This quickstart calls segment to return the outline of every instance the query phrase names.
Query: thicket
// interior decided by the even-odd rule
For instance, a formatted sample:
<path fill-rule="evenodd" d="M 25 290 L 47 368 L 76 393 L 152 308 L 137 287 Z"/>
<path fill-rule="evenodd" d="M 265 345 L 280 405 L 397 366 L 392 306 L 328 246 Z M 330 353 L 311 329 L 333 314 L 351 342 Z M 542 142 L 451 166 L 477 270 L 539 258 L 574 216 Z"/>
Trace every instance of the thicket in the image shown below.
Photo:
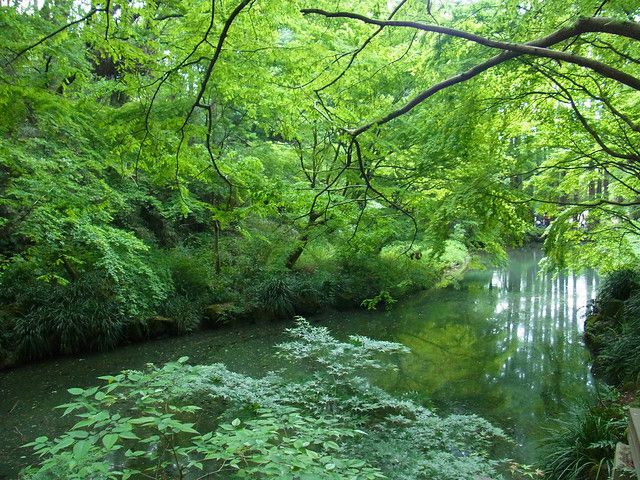
<path fill-rule="evenodd" d="M 290 245 L 283 236 L 276 234 L 279 224 L 262 220 L 259 228 L 251 232 L 223 234 L 219 239 L 221 269 L 216 273 L 212 248 L 213 234 L 197 232 L 197 225 L 182 228 L 168 221 L 165 228 L 175 231 L 176 247 L 164 248 L 144 223 L 117 229 L 111 226 L 94 230 L 96 245 L 74 245 L 69 255 L 59 252 L 48 252 L 49 259 L 58 269 L 58 274 L 49 274 L 38 265 L 44 258 L 31 253 L 15 255 L 0 277 L 0 364 L 82 351 L 107 349 L 128 341 L 135 341 L 158 335 L 182 333 L 237 321 L 248 321 L 257 316 L 275 319 L 290 318 L 295 314 L 311 314 L 327 308 L 364 308 L 365 301 L 385 294 L 391 301 L 413 292 L 434 286 L 448 268 L 465 265 L 467 253 L 463 246 L 453 243 L 445 256 L 414 261 L 401 254 L 400 248 L 377 254 L 346 249 L 324 242 L 310 250 L 295 269 L 286 269 L 282 258 L 286 250 L 278 245 Z M 128 233 L 136 228 L 138 233 L 146 228 L 142 235 L 146 242 Z M 129 242 L 123 246 L 121 236 Z"/>
<path fill-rule="evenodd" d="M 587 318 L 585 325 L 585 340 L 593 355 L 593 371 L 608 382 L 625 390 L 636 390 L 640 385 L 640 275 L 637 270 L 626 269 L 615 272 L 605 278 L 600 288 L 591 312 Z"/>
<path fill-rule="evenodd" d="M 218 232 L 214 228 L 222 213 L 215 214 L 209 185 L 193 184 L 188 200 L 172 187 L 164 187 L 141 175 L 136 184 L 95 160 L 75 156 L 72 161 L 64 157 L 68 147 L 53 141 L 42 142 L 34 140 L 54 134 L 52 126 L 37 122 L 42 131 L 17 150 L 14 142 L 0 140 L 2 175 L 0 258 L 0 365 L 54 355 L 110 348 L 123 342 L 140 340 L 152 336 L 181 333 L 255 317 L 290 318 L 295 314 L 310 314 L 325 308 L 361 308 L 362 302 L 385 292 L 392 299 L 435 285 L 447 268 L 464 265 L 468 254 L 464 245 L 452 240 L 442 252 L 431 252 L 427 244 L 415 243 L 411 250 L 425 252 L 421 260 L 412 259 L 405 253 L 407 243 L 374 238 L 374 232 L 347 243 L 351 231 L 337 231 L 308 245 L 295 266 L 287 269 L 286 258 L 297 245 L 297 231 L 284 207 L 271 208 L 268 200 L 248 199 Z M 285 160 L 267 156 L 259 164 L 271 168 L 286 168 Z M 252 188 L 268 182 L 268 173 L 253 172 Z M 375 216 L 364 216 L 365 225 L 376 221 Z M 93 149 L 82 151 L 88 155 L 101 155 Z"/>
<path fill-rule="evenodd" d="M 109 25 L 120 34 L 103 42 L 104 31 L 93 30 L 104 19 L 102 15 L 11 61 L 17 51 L 35 38 L 48 34 L 52 25 L 77 15 L 76 6 L 14 7 L 0 6 L 0 110 L 7 113 L 0 118 L 0 366 L 61 354 L 103 349 L 153 336 L 180 333 L 256 316 L 278 318 L 309 314 L 328 307 L 357 308 L 388 305 L 401 296 L 436 284 L 447 270 L 464 265 L 470 243 L 446 229 L 436 236 L 422 232 L 415 237 L 410 218 L 395 207 L 368 198 L 358 186 L 362 178 L 351 169 L 339 181 L 330 175 L 338 170 L 329 126 L 304 121 L 295 103 L 277 103 L 277 116 L 269 99 L 280 98 L 280 92 L 251 88 L 235 91 L 237 82 L 219 84 L 208 94 L 219 103 L 219 114 L 207 136 L 197 115 L 176 157 L 180 123 L 191 94 L 189 85 L 168 83 L 156 98 L 151 117 L 146 119 L 147 98 L 139 95 L 164 62 L 152 58 L 150 42 L 162 42 L 178 56 L 184 43 L 194 42 L 197 35 L 180 27 L 169 33 L 117 18 Z M 158 15 L 150 1 L 121 15 Z M 285 4 L 286 15 L 270 17 L 262 29 L 271 32 L 291 12 Z M 327 201 L 327 186 L 317 182 L 328 171 L 332 188 Z M 226 66 L 232 79 L 238 59 L 230 57 Z M 200 9 L 209 9 L 209 3 L 187 8 L 199 19 Z M 310 138 L 324 138 L 324 145 L 304 145 Z M 270 58 L 260 75 L 272 69 L 276 60 Z M 274 125 L 273 118 L 286 118 L 285 124 Z M 260 99 L 246 98 L 260 91 Z"/>
<path fill-rule="evenodd" d="M 491 458 L 490 452 L 497 443 L 510 442 L 503 432 L 475 415 L 441 416 L 407 398 L 394 398 L 371 383 L 365 374 L 372 370 L 390 368 L 407 349 L 402 345 L 354 335 L 345 342 L 335 339 L 325 327 L 314 327 L 300 318 L 288 332 L 292 340 L 277 347 L 278 354 L 290 361 L 290 370 L 256 379 L 229 371 L 222 365 L 188 365 L 186 357 L 160 367 L 150 366 L 144 371 L 126 371 L 114 376 L 99 377 L 105 382 L 100 386 L 86 389 L 70 388 L 71 401 L 59 407 L 65 415 L 75 415 L 79 420 L 70 430 L 55 438 L 39 437 L 29 444 L 40 459 L 23 472 L 24 479 L 218 478 L 335 479 L 374 479 L 378 478 L 451 480 L 479 478 L 503 478 L 499 471 L 508 464 Z"/>
<path fill-rule="evenodd" d="M 131 161 L 134 152 L 122 153 L 118 122 L 135 121 L 140 112 L 109 106 L 95 112 L 93 103 L 64 97 L 45 89 L 19 94 L 11 104 L 13 115 L 0 118 L 0 351 L 0 365 L 61 354 L 110 348 L 123 342 L 140 340 L 151 336 L 180 333 L 258 316 L 279 318 L 312 313 L 327 307 L 360 308 L 363 301 L 386 292 L 392 298 L 435 285 L 446 269 L 466 262 L 466 246 L 452 239 L 436 251 L 429 243 L 404 241 L 407 220 L 390 214 L 390 209 L 368 212 L 355 200 L 327 218 L 314 239 L 306 240 L 294 266 L 287 260 L 299 246 L 305 227 L 294 220 L 307 209 L 314 191 L 297 191 L 300 173 L 292 158 L 294 146 L 264 137 L 234 151 L 232 179 L 238 190 L 230 199 L 220 178 L 197 176 L 211 165 L 200 150 L 193 154 L 183 179 L 174 178 L 170 162 L 134 173 L 110 157 Z M 361 218 L 361 233 L 355 236 L 352 218 Z M 0 94 L 7 95 L 16 90 L 3 85 Z M 411 259 L 409 253 L 420 251 L 421 260 Z"/>

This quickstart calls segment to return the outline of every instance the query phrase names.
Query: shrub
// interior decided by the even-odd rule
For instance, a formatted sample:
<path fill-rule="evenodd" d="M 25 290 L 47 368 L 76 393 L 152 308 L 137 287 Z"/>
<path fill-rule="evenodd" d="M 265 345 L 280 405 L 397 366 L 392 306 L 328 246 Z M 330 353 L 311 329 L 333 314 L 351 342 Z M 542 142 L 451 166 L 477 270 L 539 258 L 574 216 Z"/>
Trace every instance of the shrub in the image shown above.
<path fill-rule="evenodd" d="M 608 275 L 604 280 L 600 286 L 598 295 L 601 299 L 608 300 L 619 300 L 624 301 L 629 299 L 633 292 L 637 291 L 640 286 L 640 279 L 638 274 L 639 273 L 633 270 L 627 269 L 614 272 Z"/>
<path fill-rule="evenodd" d="M 99 377 L 106 382 L 101 387 L 68 389 L 74 399 L 61 407 L 66 415 L 74 413 L 79 420 L 69 431 L 56 438 L 39 437 L 29 444 L 41 458 L 40 464 L 23 471 L 24 479 L 43 479 L 206 478 L 374 479 L 378 478 L 455 480 L 480 476 L 502 479 L 487 452 L 495 442 L 506 439 L 503 433 L 478 417 L 454 415 L 443 418 L 407 399 L 393 397 L 371 384 L 363 374 L 373 369 L 393 368 L 394 357 L 408 350 L 401 345 L 352 335 L 346 343 L 336 340 L 326 328 L 313 327 L 300 318 L 296 327 L 287 331 L 293 340 L 278 347 L 279 354 L 291 361 L 296 376 L 272 374 L 256 379 L 228 371 L 222 364 L 189 366 L 185 357 L 161 367 L 149 366 L 146 371 L 126 371 L 114 376 Z M 308 369 L 308 375 L 300 377 L 302 367 Z"/>
<path fill-rule="evenodd" d="M 202 249 L 192 249 L 183 247 L 179 247 L 171 250 L 159 251 L 157 255 L 158 268 L 167 270 L 171 279 L 174 294 L 194 298 L 210 299 L 212 291 L 214 264 L 211 255 Z"/>
<path fill-rule="evenodd" d="M 257 296 L 258 302 L 265 310 L 277 318 L 285 318 L 293 316 L 295 311 L 296 291 L 292 279 L 288 277 L 285 273 L 278 272 L 274 272 L 259 284 Z"/>
<path fill-rule="evenodd" d="M 628 383 L 632 386 L 637 386 L 640 382 L 640 317 L 626 317 L 620 328 L 610 333 L 594 361 L 594 370 L 608 381 L 617 385 Z"/>
<path fill-rule="evenodd" d="M 636 386 L 640 380 L 640 293 L 637 273 L 629 270 L 624 270 L 610 275 L 604 282 L 599 290 L 595 309 L 588 317 L 585 326 L 585 339 L 593 354 L 594 358 L 593 368 L 596 373 L 612 384 L 621 385 L 627 384 L 631 387 Z"/>
<path fill-rule="evenodd" d="M 180 295 L 175 294 L 169 297 L 160 308 L 159 314 L 172 320 L 176 333 L 187 333 L 196 330 L 200 325 L 203 319 L 204 307 L 205 305 L 202 299 L 194 298 L 190 296 Z"/>
<path fill-rule="evenodd" d="M 127 318 L 123 312 L 109 281 L 98 272 L 91 272 L 66 285 L 37 281 L 21 285 L 21 290 L 15 299 L 18 315 L 15 321 L 12 333 L 18 354 L 22 359 L 37 358 L 56 353 L 70 353 L 87 350 L 99 350 L 111 348 L 121 340 Z"/>

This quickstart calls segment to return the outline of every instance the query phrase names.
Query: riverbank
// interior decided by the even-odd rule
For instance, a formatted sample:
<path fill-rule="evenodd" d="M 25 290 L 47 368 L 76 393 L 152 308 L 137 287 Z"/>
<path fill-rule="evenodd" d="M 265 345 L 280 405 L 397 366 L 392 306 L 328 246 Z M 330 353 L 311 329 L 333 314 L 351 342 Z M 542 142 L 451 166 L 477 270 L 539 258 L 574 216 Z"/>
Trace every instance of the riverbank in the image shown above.
<path fill-rule="evenodd" d="M 249 322 L 256 318 L 272 320 L 290 318 L 294 315 L 313 315 L 330 309 L 343 310 L 358 308 L 387 308 L 399 299 L 455 280 L 467 267 L 470 256 L 463 244 L 450 240 L 437 257 L 416 245 L 411 256 L 399 245 L 383 249 L 374 256 L 356 252 L 346 256 L 329 248 L 316 253 L 312 247 L 294 269 L 263 268 L 254 263 L 226 264 L 219 275 L 214 275 L 207 263 L 212 260 L 201 250 L 179 250 L 166 253 L 164 261 L 174 293 L 162 303 L 135 316 L 125 315 L 114 299 L 89 277 L 64 285 L 41 281 L 32 284 L 6 273 L 2 278 L 5 289 L 0 296 L 0 368 L 57 356 L 107 350 L 129 343 L 138 343 L 154 338 L 171 336 Z M 150 261 L 149 268 L 158 269 L 157 261 Z M 147 303 L 154 297 L 148 292 Z"/>
<path fill-rule="evenodd" d="M 373 376 L 376 383 L 395 395 L 407 395 L 444 413 L 476 413 L 505 429 L 520 446 L 510 453 L 528 464 L 536 460 L 537 440 L 550 420 L 560 413 L 564 402 L 591 395 L 587 353 L 581 344 L 583 307 L 594 291 L 598 279 L 591 273 L 580 275 L 538 276 L 537 264 L 541 254 L 535 249 L 512 252 L 510 267 L 471 271 L 454 287 L 424 292 L 399 301 L 392 310 L 331 312 L 309 318 L 313 324 L 326 326 L 341 340 L 352 334 L 402 343 L 411 349 L 411 353 L 399 359 L 396 371 Z M 125 346 L 113 351 L 51 360 L 0 372 L 0 429 L 6 433 L 0 458 L 9 458 L 13 474 L 5 473 L 6 478 L 14 478 L 16 469 L 25 464 L 27 451 L 18 447 L 38 435 L 53 435 L 62 431 L 74 419 L 60 416 L 52 408 L 68 400 L 67 388 L 95 385 L 97 376 L 132 368 L 139 369 L 149 362 L 160 364 L 187 355 L 192 363 L 205 364 L 222 362 L 232 370 L 256 376 L 284 366 L 274 355 L 273 345 L 283 341 L 285 323 L 262 321 L 254 324 L 227 325 L 217 330 L 155 340 L 136 345 Z"/>
<path fill-rule="evenodd" d="M 622 270 L 613 273 L 606 278 L 593 304 L 585 326 L 585 340 L 594 358 L 594 372 L 609 383 L 618 387 L 624 392 L 634 392 L 640 385 L 640 274 L 633 270 Z"/>

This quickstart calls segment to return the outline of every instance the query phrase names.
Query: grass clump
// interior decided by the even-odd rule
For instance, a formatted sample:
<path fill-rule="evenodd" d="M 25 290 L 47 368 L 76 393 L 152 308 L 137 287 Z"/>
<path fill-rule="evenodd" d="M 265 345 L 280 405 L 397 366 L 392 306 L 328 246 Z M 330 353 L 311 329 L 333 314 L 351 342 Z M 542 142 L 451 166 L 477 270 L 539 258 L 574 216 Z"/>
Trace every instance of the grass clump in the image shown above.
<path fill-rule="evenodd" d="M 595 402 L 577 407 L 563 418 L 558 420 L 543 442 L 543 469 L 547 477 L 556 480 L 607 480 L 612 472 L 616 444 L 625 439 L 627 421 L 626 412 L 614 390 L 606 388 L 598 396 Z"/>

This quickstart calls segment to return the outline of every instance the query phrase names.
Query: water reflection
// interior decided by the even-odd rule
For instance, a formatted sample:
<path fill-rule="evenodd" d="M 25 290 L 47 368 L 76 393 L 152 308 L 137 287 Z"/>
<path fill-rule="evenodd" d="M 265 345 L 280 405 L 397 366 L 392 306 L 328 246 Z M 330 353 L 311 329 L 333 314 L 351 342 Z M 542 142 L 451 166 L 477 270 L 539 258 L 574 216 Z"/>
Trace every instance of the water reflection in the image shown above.
<path fill-rule="evenodd" d="M 581 343 L 582 318 L 587 300 L 595 295 L 597 280 L 595 274 L 539 276 L 537 265 L 542 255 L 534 249 L 512 252 L 509 268 L 469 272 L 459 287 L 430 292 L 399 304 L 391 313 L 342 312 L 314 318 L 340 336 L 356 334 L 405 343 L 413 352 L 400 358 L 397 372 L 387 372 L 376 381 L 393 392 L 410 392 L 432 402 L 442 410 L 479 414 L 506 428 L 525 448 L 512 454 L 526 461 L 533 461 L 535 440 L 548 418 L 556 415 L 563 409 L 563 403 L 589 394 L 590 380 L 587 354 Z M 97 376 L 129 368 L 143 368 L 146 362 L 162 363 L 186 355 L 195 363 L 223 362 L 233 369 L 257 376 L 283 365 L 273 357 L 273 345 L 284 340 L 283 324 L 242 325 L 244 326 L 125 347 L 112 352 L 53 360 L 0 373 L 0 478 L 15 478 L 17 471 L 30 461 L 20 445 L 41 434 L 54 436 L 70 426 L 73 417 L 61 418 L 51 410 L 68 399 L 66 389 L 72 386 L 84 387 L 95 384 Z"/>
<path fill-rule="evenodd" d="M 524 446 L 523 459 L 534 459 L 535 439 L 549 418 L 562 411 L 566 402 L 589 395 L 591 382 L 587 353 L 582 344 L 584 306 L 595 294 L 598 279 L 593 273 L 548 275 L 539 275 L 537 264 L 542 254 L 534 250 L 513 252 L 509 267 L 505 269 L 469 272 L 458 290 L 449 289 L 431 294 L 404 305 L 392 327 L 386 328 L 385 337 L 404 343 L 412 349 L 412 354 L 402 359 L 397 374 L 379 379 L 386 387 L 396 391 L 411 391 L 432 399 L 435 404 L 444 410 L 478 413 L 502 425 Z"/>

